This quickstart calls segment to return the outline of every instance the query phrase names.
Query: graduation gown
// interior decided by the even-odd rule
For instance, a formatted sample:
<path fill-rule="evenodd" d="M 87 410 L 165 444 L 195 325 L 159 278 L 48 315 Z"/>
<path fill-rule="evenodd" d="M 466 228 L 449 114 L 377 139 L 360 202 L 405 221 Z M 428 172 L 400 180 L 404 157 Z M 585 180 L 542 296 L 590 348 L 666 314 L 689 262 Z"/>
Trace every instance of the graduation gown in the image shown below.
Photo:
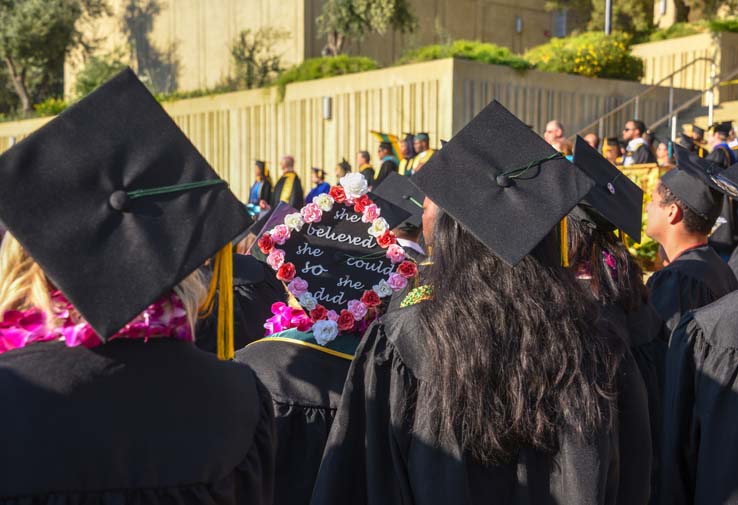
<path fill-rule="evenodd" d="M 304 205 L 304 194 L 300 179 L 295 172 L 286 172 L 278 181 L 275 185 L 271 200 L 271 207 L 275 209 L 281 200 L 296 209 L 301 209 Z"/>
<path fill-rule="evenodd" d="M 659 316 L 666 324 L 668 333 L 671 333 L 685 312 L 707 305 L 738 288 L 738 281 L 728 266 L 711 247 L 704 245 L 687 250 L 663 269 L 654 273 L 647 283 L 650 293 L 650 301 Z"/>
<path fill-rule="evenodd" d="M 736 205 L 735 200 L 727 195 L 724 195 L 720 218 L 725 221 L 709 236 L 709 243 L 721 257 L 726 258 L 729 256 L 738 244 L 736 239 L 738 228 L 738 215 L 736 215 L 738 208 Z"/>
<path fill-rule="evenodd" d="M 375 185 L 374 176 L 375 176 L 374 169 L 371 165 L 367 164 L 360 166 L 359 168 L 360 173 L 364 176 L 367 181 L 368 186 L 372 186 Z"/>
<path fill-rule="evenodd" d="M 270 392 L 274 406 L 277 436 L 275 498 L 275 505 L 303 505 L 309 503 L 314 483 L 348 370 L 359 340 L 358 336 L 342 335 L 325 347 L 317 345 L 310 333 L 302 333 L 293 330 L 255 342 L 236 353 L 236 361 L 249 365 Z"/>
<path fill-rule="evenodd" d="M 728 261 L 728 265 L 738 279 L 738 247 L 736 247 L 732 252 L 732 253 Z"/>
<path fill-rule="evenodd" d="M 272 408 L 268 393 L 246 365 L 223 362 L 187 342 L 156 338 L 148 340 L 117 340 L 93 349 L 67 347 L 61 342 L 36 343 L 0 355 L 0 402 L 4 406 L 0 424 L 3 436 L 0 460 L 0 505 L 80 505 L 85 504 L 212 505 L 268 504 L 272 503 L 274 434 Z"/>
<path fill-rule="evenodd" d="M 390 157 L 391 158 L 385 158 L 382 163 L 378 174 L 372 185 L 377 187 L 390 173 L 398 171 L 398 164 L 394 159 Z"/>
<path fill-rule="evenodd" d="M 272 315 L 271 308 L 272 304 L 279 301 L 286 302 L 287 296 L 283 284 L 276 279 L 274 271 L 269 267 L 252 256 L 248 255 L 233 254 L 234 319 L 234 349 L 238 350 L 263 337 L 265 333 L 264 324 Z M 199 348 L 213 353 L 217 353 L 217 300 L 216 306 L 209 317 L 199 322 L 198 326 L 196 343 Z"/>
<path fill-rule="evenodd" d="M 722 167 L 723 168 L 728 168 L 737 161 L 735 154 L 727 143 L 721 143 L 716 145 L 713 149 L 705 158 Z"/>
<path fill-rule="evenodd" d="M 646 504 L 649 495 L 650 443 L 646 398 L 642 380 L 630 355 L 626 353 L 620 368 L 618 416 L 614 421 L 614 429 L 605 429 L 594 435 L 590 443 L 583 443 L 561 430 L 561 450 L 553 456 L 533 450 L 522 450 L 517 462 L 506 465 L 482 465 L 461 450 L 459 443 L 438 441 L 415 408 L 416 393 L 423 382 L 434 379 L 424 356 L 424 340 L 417 323 L 419 304 L 388 314 L 365 335 L 352 363 L 313 493 L 312 505 L 347 503 L 354 505 L 375 504 L 538 504 Z"/>
<path fill-rule="evenodd" d="M 686 315 L 672 335 L 667 358 L 664 408 L 663 451 L 661 474 L 660 503 L 665 505 L 700 504 L 738 504 L 738 385 L 736 379 L 738 369 L 738 292 L 734 292 L 711 304 Z"/>
<path fill-rule="evenodd" d="M 628 164 L 636 164 L 655 163 L 656 159 L 649 146 L 645 143 L 641 143 L 636 145 L 632 151 L 630 150 L 627 151 L 624 158 L 624 165 L 626 159 L 633 161 Z"/>

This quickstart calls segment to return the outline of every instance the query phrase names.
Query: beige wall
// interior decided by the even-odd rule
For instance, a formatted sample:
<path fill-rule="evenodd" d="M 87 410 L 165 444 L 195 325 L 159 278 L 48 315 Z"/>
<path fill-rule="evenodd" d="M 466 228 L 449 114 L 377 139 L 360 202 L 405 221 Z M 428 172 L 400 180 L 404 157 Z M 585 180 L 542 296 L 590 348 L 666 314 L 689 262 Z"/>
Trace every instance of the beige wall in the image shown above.
<path fill-rule="evenodd" d="M 274 169 L 281 155 L 294 154 L 298 172 L 306 183 L 311 165 L 325 168 L 330 174 L 329 181 L 334 182 L 334 167 L 345 155 L 355 167 L 355 152 L 367 148 L 374 158 L 377 144 L 369 130 L 379 130 L 394 133 L 429 131 L 432 145 L 437 146 L 440 139 L 448 139 L 492 99 L 497 99 L 537 131 L 542 131 L 547 120 L 557 118 L 564 123 L 569 134 L 593 120 L 617 104 L 645 89 L 641 84 L 531 71 L 518 73 L 510 68 L 467 61 L 447 59 L 426 63 L 394 67 L 375 71 L 289 85 L 283 102 L 278 101 L 275 89 L 246 91 L 167 103 L 165 107 L 202 153 L 230 184 L 238 196 L 245 200 L 253 180 L 253 161 L 265 158 Z M 9 146 L 11 137 L 20 139 L 49 119 L 0 124 L 0 152 Z M 666 89 L 651 95 L 642 105 L 642 117 L 648 122 L 665 112 L 668 106 Z M 609 132 L 617 132 L 633 111 L 625 111 L 608 124 Z M 323 97 L 328 97 L 332 103 L 332 118 L 323 119 Z"/>

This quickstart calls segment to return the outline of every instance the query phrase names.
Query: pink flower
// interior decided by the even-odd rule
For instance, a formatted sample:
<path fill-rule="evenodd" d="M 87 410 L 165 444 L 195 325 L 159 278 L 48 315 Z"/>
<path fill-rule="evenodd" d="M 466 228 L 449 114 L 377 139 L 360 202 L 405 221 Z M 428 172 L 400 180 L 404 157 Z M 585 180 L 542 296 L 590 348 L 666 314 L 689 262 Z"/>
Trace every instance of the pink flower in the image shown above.
<path fill-rule="evenodd" d="M 352 300 L 348 302 L 347 307 L 348 310 L 353 316 L 356 321 L 363 319 L 367 313 L 367 306 L 358 300 Z"/>
<path fill-rule="evenodd" d="M 362 218 L 362 222 L 367 223 L 372 223 L 375 219 L 379 218 L 381 211 L 377 205 L 372 203 L 364 208 Z"/>
<path fill-rule="evenodd" d="M 274 227 L 270 234 L 273 241 L 277 244 L 282 245 L 290 238 L 291 234 L 290 229 L 286 225 L 282 224 Z"/>
<path fill-rule="evenodd" d="M 404 249 L 400 246 L 396 244 L 392 244 L 387 248 L 386 257 L 394 264 L 401 263 L 406 258 Z"/>
<path fill-rule="evenodd" d="M 339 317 L 335 310 L 329 310 L 327 314 L 327 319 L 333 321 L 337 321 Z"/>
<path fill-rule="evenodd" d="M 322 211 L 318 205 L 314 203 L 310 203 L 301 209 L 301 213 L 303 218 L 306 223 L 312 223 L 319 222 L 322 218 Z"/>
<path fill-rule="evenodd" d="M 403 290 L 407 285 L 407 279 L 398 273 L 394 273 L 389 276 L 388 282 L 389 286 L 395 291 Z"/>
<path fill-rule="evenodd" d="M 277 270 L 284 264 L 285 256 L 285 251 L 280 249 L 274 248 L 267 258 L 267 264 L 275 270 Z"/>
<path fill-rule="evenodd" d="M 298 298 L 302 295 L 306 293 L 308 289 L 308 282 L 303 279 L 299 277 L 295 277 L 287 286 L 288 290 L 294 297 Z"/>

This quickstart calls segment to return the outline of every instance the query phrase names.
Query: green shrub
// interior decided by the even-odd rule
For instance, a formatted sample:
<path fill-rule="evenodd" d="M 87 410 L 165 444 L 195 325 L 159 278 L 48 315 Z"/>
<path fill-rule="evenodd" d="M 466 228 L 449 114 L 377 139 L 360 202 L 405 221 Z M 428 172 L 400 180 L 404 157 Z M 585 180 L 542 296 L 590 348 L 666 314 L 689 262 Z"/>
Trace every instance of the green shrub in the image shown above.
<path fill-rule="evenodd" d="M 706 31 L 706 27 L 704 23 L 700 22 L 689 23 L 681 22 L 664 29 L 657 30 L 650 34 L 647 41 L 656 41 L 672 39 L 702 33 Z"/>
<path fill-rule="evenodd" d="M 610 78 L 637 81 L 643 76 L 643 63 L 641 59 L 632 55 L 630 51 L 631 41 L 630 36 L 622 33 L 614 33 L 608 36 L 601 32 L 586 32 L 579 35 L 563 38 L 554 38 L 548 43 L 535 47 L 526 53 L 525 58 L 539 69 L 545 71 L 575 74 L 589 77 Z"/>
<path fill-rule="evenodd" d="M 38 104 L 34 104 L 34 109 L 39 116 L 51 116 L 56 115 L 60 113 L 65 110 L 68 106 L 67 102 L 60 98 L 51 97 Z"/>
<path fill-rule="evenodd" d="M 499 46 L 495 44 L 466 40 L 458 40 L 448 44 L 438 44 L 426 46 L 409 51 L 399 60 L 400 64 L 414 63 L 447 58 L 457 58 L 483 62 L 489 64 L 493 64 L 509 66 L 519 70 L 525 70 L 534 66 L 520 56 L 512 53 L 508 48 Z"/>
<path fill-rule="evenodd" d="M 79 99 L 94 91 L 97 87 L 106 82 L 115 75 L 126 68 L 126 64 L 121 61 L 117 55 L 108 55 L 104 56 L 94 56 L 89 59 L 77 75 L 74 87 L 75 94 Z"/>
<path fill-rule="evenodd" d="M 724 32 L 731 32 L 738 33 L 738 18 L 729 18 L 722 20 L 714 20 L 709 23 L 710 30 L 715 33 Z"/>
<path fill-rule="evenodd" d="M 378 64 L 375 60 L 365 57 L 355 57 L 343 55 L 332 57 L 325 57 L 308 59 L 299 64 L 292 67 L 281 74 L 276 80 L 276 85 L 278 86 L 280 98 L 283 98 L 287 85 L 291 83 L 312 80 L 373 70 L 379 68 Z"/>

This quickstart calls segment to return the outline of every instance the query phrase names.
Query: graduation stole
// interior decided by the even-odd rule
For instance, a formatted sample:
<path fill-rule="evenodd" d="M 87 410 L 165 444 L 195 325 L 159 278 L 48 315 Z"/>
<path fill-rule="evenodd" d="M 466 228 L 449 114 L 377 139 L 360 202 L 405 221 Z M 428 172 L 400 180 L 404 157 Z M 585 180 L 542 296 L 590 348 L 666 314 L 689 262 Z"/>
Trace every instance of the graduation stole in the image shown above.
<path fill-rule="evenodd" d="M 284 174 L 284 182 L 280 196 L 280 201 L 287 203 L 289 203 L 293 188 L 296 174 L 293 172 L 288 172 Z"/>
<path fill-rule="evenodd" d="M 368 168 L 372 170 L 373 176 L 375 179 L 377 175 L 376 170 L 371 164 L 365 163 L 360 166 L 358 170 L 361 172 L 366 169 Z"/>

